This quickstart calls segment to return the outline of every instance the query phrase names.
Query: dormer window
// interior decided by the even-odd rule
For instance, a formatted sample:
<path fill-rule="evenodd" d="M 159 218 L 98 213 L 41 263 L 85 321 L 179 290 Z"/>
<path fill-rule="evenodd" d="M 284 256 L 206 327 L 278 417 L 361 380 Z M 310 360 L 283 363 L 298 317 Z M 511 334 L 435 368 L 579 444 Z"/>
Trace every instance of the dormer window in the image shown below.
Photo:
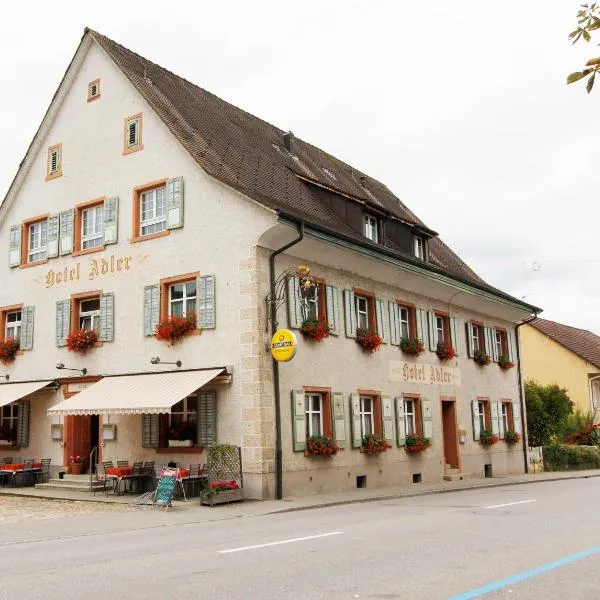
<path fill-rule="evenodd" d="M 421 260 L 425 260 L 425 250 L 424 241 L 422 237 L 418 236 L 414 236 L 413 241 L 413 245 L 414 255 Z"/>
<path fill-rule="evenodd" d="M 88 83 L 88 96 L 87 101 L 90 102 L 99 98 L 100 96 L 100 79 L 97 79 Z"/>
<path fill-rule="evenodd" d="M 364 223 L 363 230 L 365 237 L 376 243 L 378 242 L 378 224 L 377 220 L 374 216 L 370 215 L 364 215 L 363 222 Z"/>

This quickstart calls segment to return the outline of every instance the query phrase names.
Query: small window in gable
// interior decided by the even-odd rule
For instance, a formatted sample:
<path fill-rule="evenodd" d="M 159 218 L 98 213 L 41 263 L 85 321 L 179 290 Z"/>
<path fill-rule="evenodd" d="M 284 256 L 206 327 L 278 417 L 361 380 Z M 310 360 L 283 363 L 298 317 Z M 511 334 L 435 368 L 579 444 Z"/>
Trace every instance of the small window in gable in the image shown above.
<path fill-rule="evenodd" d="M 87 101 L 90 102 L 100 98 L 100 79 L 95 79 L 97 80 L 91 81 L 88 85 L 88 96 Z"/>
<path fill-rule="evenodd" d="M 124 145 L 123 154 L 127 154 L 143 149 L 142 140 L 142 114 L 140 113 L 125 119 L 124 136 Z"/>
<path fill-rule="evenodd" d="M 48 148 L 47 167 L 47 171 L 46 180 L 53 179 L 62 176 L 62 144 L 57 144 Z"/>
<path fill-rule="evenodd" d="M 378 224 L 377 220 L 374 216 L 370 215 L 364 215 L 363 221 L 364 225 L 363 231 L 365 236 L 372 241 L 378 243 Z"/>

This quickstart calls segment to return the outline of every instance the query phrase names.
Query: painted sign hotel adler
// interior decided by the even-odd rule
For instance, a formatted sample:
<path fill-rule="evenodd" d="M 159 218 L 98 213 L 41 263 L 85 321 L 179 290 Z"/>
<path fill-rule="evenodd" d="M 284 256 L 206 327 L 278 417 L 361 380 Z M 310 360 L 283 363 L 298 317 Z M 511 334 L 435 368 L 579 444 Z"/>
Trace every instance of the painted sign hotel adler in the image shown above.
<path fill-rule="evenodd" d="M 106 258 L 93 258 L 89 260 L 89 264 L 87 270 L 83 271 L 80 261 L 71 267 L 66 267 L 61 270 L 50 269 L 46 274 L 44 280 L 44 284 L 46 288 L 50 288 L 67 283 L 79 281 L 83 277 L 87 277 L 91 281 L 103 276 L 129 271 L 132 265 L 132 256 L 120 257 L 112 255 Z"/>
<path fill-rule="evenodd" d="M 407 361 L 390 361 L 390 380 L 393 382 L 449 386 L 455 386 L 460 387 L 461 383 L 461 376 L 460 369 L 438 365 L 406 362 Z"/>

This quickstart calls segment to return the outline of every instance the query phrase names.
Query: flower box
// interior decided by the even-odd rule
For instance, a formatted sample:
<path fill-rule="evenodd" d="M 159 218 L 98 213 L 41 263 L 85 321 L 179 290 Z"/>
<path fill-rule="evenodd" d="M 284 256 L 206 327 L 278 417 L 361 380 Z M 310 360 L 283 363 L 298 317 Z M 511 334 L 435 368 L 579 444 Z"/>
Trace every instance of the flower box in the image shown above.
<path fill-rule="evenodd" d="M 330 335 L 331 328 L 326 319 L 306 319 L 302 324 L 300 330 L 304 337 L 309 338 L 317 342 L 319 342 Z"/>
<path fill-rule="evenodd" d="M 498 359 L 498 364 L 501 370 L 505 371 L 509 370 L 515 366 L 513 362 L 511 361 L 510 361 L 509 357 L 505 355 L 501 355 Z"/>
<path fill-rule="evenodd" d="M 425 347 L 423 343 L 419 338 L 415 337 L 402 337 L 400 344 L 400 348 L 402 352 L 409 355 L 418 356 L 424 352 L 425 352 Z"/>
<path fill-rule="evenodd" d="M 382 343 L 382 338 L 377 334 L 368 330 L 359 328 L 356 332 L 356 342 L 362 347 L 363 351 L 372 353 L 378 350 Z"/>
<path fill-rule="evenodd" d="M 94 329 L 88 330 L 82 329 L 71 333 L 66 337 L 66 344 L 69 351 L 85 354 L 89 349 L 93 348 L 98 341 L 98 332 Z"/>
<path fill-rule="evenodd" d="M 19 340 L 11 337 L 0 343 L 0 362 L 5 365 L 11 364 L 14 362 L 18 352 L 20 348 Z"/>
<path fill-rule="evenodd" d="M 517 444 L 520 442 L 521 438 L 520 434 L 518 432 L 514 431 L 506 431 L 504 435 L 504 440 L 507 444 L 512 445 Z"/>
<path fill-rule="evenodd" d="M 431 447 L 431 439 L 420 434 L 411 434 L 406 436 L 405 447 L 406 453 L 411 454 L 417 454 L 422 452 L 426 450 Z"/>
<path fill-rule="evenodd" d="M 485 429 L 480 432 L 480 443 L 485 446 L 490 446 L 495 444 L 499 441 L 499 437 L 490 430 L 489 429 Z"/>
<path fill-rule="evenodd" d="M 222 491 L 212 494 L 203 494 L 201 497 L 201 505 L 213 506 L 243 500 L 243 490 L 239 487 L 238 489 L 234 489 Z"/>
<path fill-rule="evenodd" d="M 1 439 L 0 441 L 0 445 L 5 445 L 9 446 L 13 444 L 12 443 L 10 440 Z"/>
<path fill-rule="evenodd" d="M 452 345 L 441 342 L 437 345 L 436 353 L 440 361 L 444 362 L 450 360 L 456 356 L 456 352 Z"/>
<path fill-rule="evenodd" d="M 365 453 L 369 455 L 374 455 L 379 454 L 385 452 L 392 447 L 383 436 L 381 436 L 374 434 L 369 434 L 363 437 L 361 448 L 361 452 Z"/>
<path fill-rule="evenodd" d="M 168 341 L 172 345 L 178 342 L 190 332 L 196 329 L 196 316 L 192 314 L 185 317 L 174 315 L 168 317 L 164 319 L 156 325 L 156 339 L 163 341 Z"/>
<path fill-rule="evenodd" d="M 332 437 L 325 435 L 314 435 L 307 438 L 305 456 L 319 456 L 332 457 L 342 450 L 337 443 Z"/>
<path fill-rule="evenodd" d="M 168 440 L 168 446 L 171 447 L 190 447 L 194 444 L 192 440 Z"/>
<path fill-rule="evenodd" d="M 473 354 L 473 360 L 480 366 L 486 366 L 490 364 L 491 360 L 490 356 L 481 350 L 476 350 Z"/>

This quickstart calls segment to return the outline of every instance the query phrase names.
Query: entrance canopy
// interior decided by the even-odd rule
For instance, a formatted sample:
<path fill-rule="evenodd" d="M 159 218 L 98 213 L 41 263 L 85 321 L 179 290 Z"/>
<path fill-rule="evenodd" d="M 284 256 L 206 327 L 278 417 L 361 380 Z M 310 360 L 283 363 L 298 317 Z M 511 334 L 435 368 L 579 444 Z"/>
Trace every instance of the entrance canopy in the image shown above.
<path fill-rule="evenodd" d="M 218 369 L 119 376 L 108 376 L 47 411 L 48 415 L 75 415 L 146 414 L 169 413 L 172 406 L 223 373 L 223 367 Z"/>
<path fill-rule="evenodd" d="M 49 385 L 50 381 L 45 381 L 41 382 L 27 382 L 10 384 L 10 383 L 0 385 L 0 407 L 7 405 L 28 395 Z"/>

